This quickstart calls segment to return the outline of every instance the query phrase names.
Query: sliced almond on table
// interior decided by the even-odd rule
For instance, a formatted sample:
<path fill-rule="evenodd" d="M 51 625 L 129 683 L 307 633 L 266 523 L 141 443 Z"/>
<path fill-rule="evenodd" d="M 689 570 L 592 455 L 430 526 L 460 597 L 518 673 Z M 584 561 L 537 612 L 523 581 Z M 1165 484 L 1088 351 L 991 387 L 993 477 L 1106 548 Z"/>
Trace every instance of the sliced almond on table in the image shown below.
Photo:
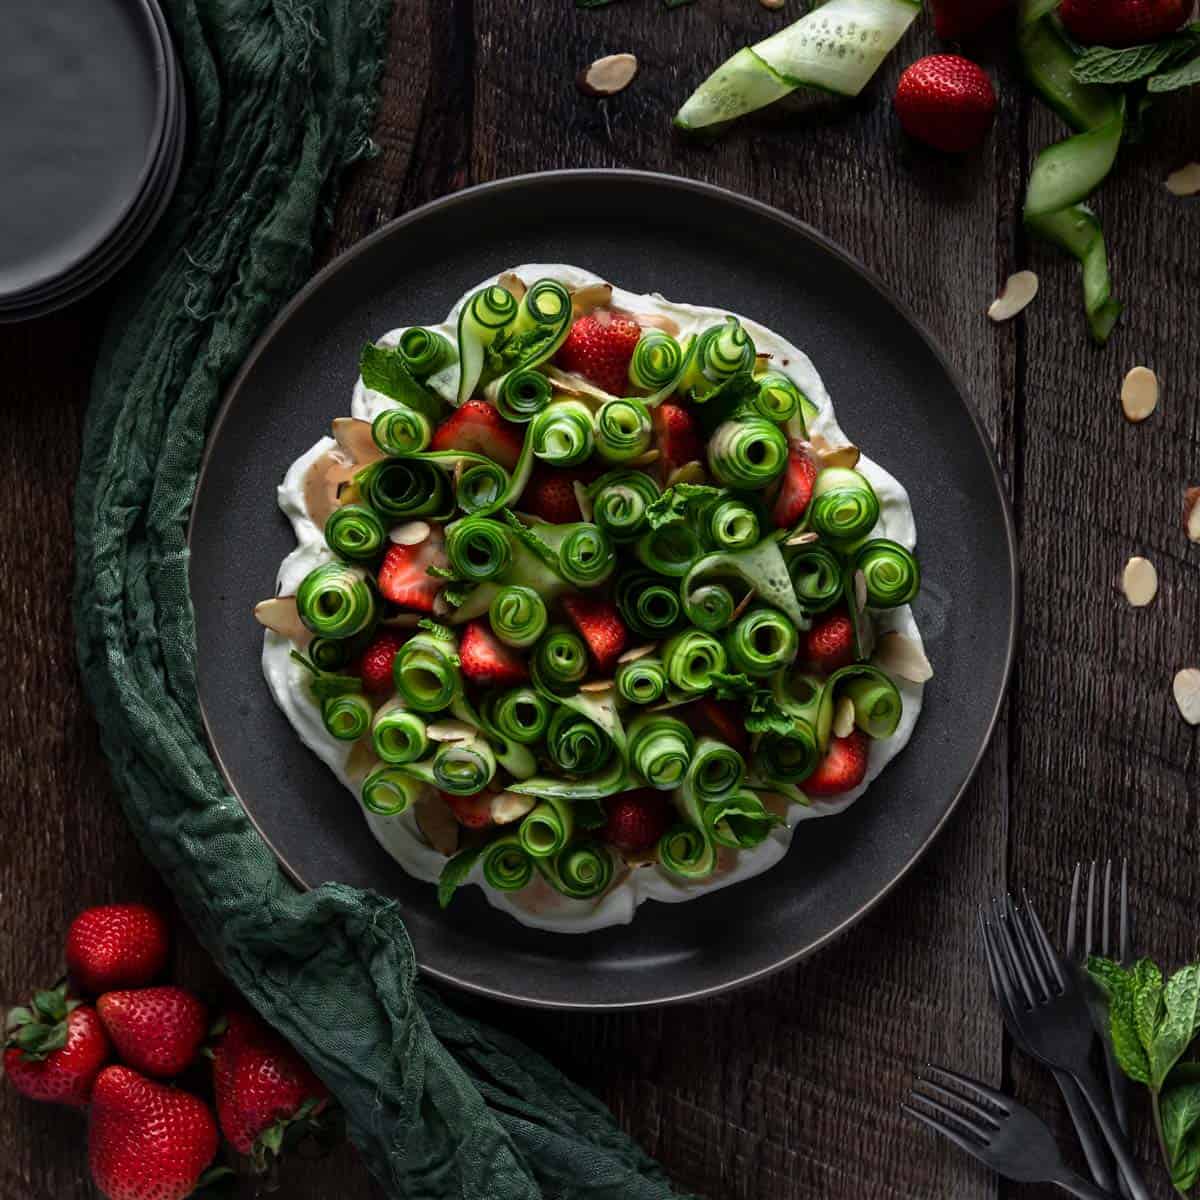
<path fill-rule="evenodd" d="M 1200 670 L 1193 668 L 1187 668 L 1177 672 L 1173 682 L 1173 694 L 1180 713 L 1189 724 L 1195 725 L 1200 724 Z"/>
<path fill-rule="evenodd" d="M 446 720 L 429 724 L 426 728 L 427 735 L 432 741 L 441 742 L 470 741 L 477 736 L 477 730 L 465 722 L 457 720 Z"/>
<path fill-rule="evenodd" d="M 334 419 L 331 426 L 333 436 L 344 453 L 351 458 L 358 467 L 388 457 L 376 444 L 372 435 L 372 423 L 355 418 L 342 417 Z"/>
<path fill-rule="evenodd" d="M 427 540 L 431 533 L 431 527 L 426 521 L 416 520 L 395 526 L 390 530 L 388 536 L 390 541 L 400 546 L 411 546 L 420 544 Z"/>
<path fill-rule="evenodd" d="M 1200 193 L 1200 162 L 1191 162 L 1170 173 L 1165 182 L 1166 189 L 1177 197 L 1186 197 Z"/>
<path fill-rule="evenodd" d="M 886 672 L 912 682 L 923 683 L 933 677 L 933 670 L 921 646 L 909 637 L 896 631 L 888 631 L 881 635 L 875 648 L 874 663 Z"/>
<path fill-rule="evenodd" d="M 497 825 L 509 824 L 518 820 L 532 810 L 537 801 L 532 797 L 509 791 L 503 791 L 496 794 L 490 802 L 490 816 Z"/>
<path fill-rule="evenodd" d="M 832 724 L 832 730 L 835 736 L 842 738 L 849 736 L 854 729 L 855 719 L 855 709 L 853 703 L 848 696 L 843 696 L 838 701 Z"/>
<path fill-rule="evenodd" d="M 1039 278 L 1033 271 L 1023 270 L 1010 275 L 999 295 L 988 309 L 988 317 L 997 323 L 1011 319 L 1023 310 L 1036 296 L 1039 285 Z"/>
<path fill-rule="evenodd" d="M 641 658 L 654 653 L 657 649 L 657 644 L 647 644 L 624 651 L 617 659 L 617 664 L 622 664 L 635 661 Z"/>
<path fill-rule="evenodd" d="M 1185 490 L 1184 521 L 1184 527 L 1189 539 L 1194 542 L 1200 542 L 1200 487 L 1191 487 Z"/>
<path fill-rule="evenodd" d="M 580 91 L 589 96 L 601 98 L 613 95 L 621 91 L 631 83 L 638 70 L 638 59 L 631 53 L 617 53 L 599 58 L 578 73 L 577 82 Z"/>
<path fill-rule="evenodd" d="M 777 10 L 782 8 L 786 2 L 786 0 L 759 0 L 759 3 L 765 8 L 769 10 Z"/>
<path fill-rule="evenodd" d="M 703 484 L 707 478 L 704 466 L 698 461 L 691 461 L 676 468 L 667 475 L 665 486 L 670 487 L 678 483 Z"/>
<path fill-rule="evenodd" d="M 1158 405 L 1159 385 L 1157 377 L 1153 371 L 1143 366 L 1135 366 L 1125 376 L 1121 391 L 1121 405 L 1126 418 L 1134 422 L 1139 422 L 1149 417 Z"/>
<path fill-rule="evenodd" d="M 576 479 L 572 484 L 575 497 L 584 521 L 589 522 L 593 521 L 594 508 L 592 500 L 585 485 Z"/>
<path fill-rule="evenodd" d="M 260 602 L 254 608 L 255 619 L 266 628 L 296 643 L 306 646 L 313 636 L 300 620 L 295 595 L 276 597 Z"/>
<path fill-rule="evenodd" d="M 857 570 L 854 575 L 853 579 L 856 605 L 860 613 L 866 609 L 868 596 L 867 585 L 865 575 L 863 571 Z"/>
<path fill-rule="evenodd" d="M 819 534 L 813 531 L 806 531 L 801 533 L 793 535 L 784 541 L 786 546 L 800 546 L 814 543 L 819 540 Z"/>
<path fill-rule="evenodd" d="M 576 319 L 591 314 L 595 309 L 609 306 L 612 298 L 612 285 L 607 283 L 593 283 L 570 289 L 570 293 L 572 301 L 573 315 Z"/>
<path fill-rule="evenodd" d="M 1122 574 L 1121 586 L 1125 596 L 1130 605 L 1136 607 L 1146 606 L 1154 599 L 1158 589 L 1158 578 L 1156 569 L 1152 563 L 1143 557 L 1136 556 L 1129 559 Z"/>
<path fill-rule="evenodd" d="M 498 279 L 498 285 L 520 302 L 526 294 L 527 289 L 523 280 L 513 272 L 504 272 Z"/>
<path fill-rule="evenodd" d="M 429 788 L 413 806 L 414 815 L 419 829 L 427 841 L 435 850 L 448 857 L 458 851 L 460 827 L 451 809 L 435 791 Z"/>

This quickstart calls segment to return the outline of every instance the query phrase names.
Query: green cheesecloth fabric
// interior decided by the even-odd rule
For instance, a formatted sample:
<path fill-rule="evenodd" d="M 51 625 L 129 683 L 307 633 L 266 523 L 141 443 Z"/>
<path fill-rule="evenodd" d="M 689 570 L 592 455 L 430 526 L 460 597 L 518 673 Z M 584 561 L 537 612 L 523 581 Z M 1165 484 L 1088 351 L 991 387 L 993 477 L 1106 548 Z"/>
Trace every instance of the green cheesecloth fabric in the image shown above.
<path fill-rule="evenodd" d="M 186 525 L 205 436 L 223 390 L 256 338 L 309 272 L 314 239 L 329 219 L 339 171 L 366 151 L 390 7 L 384 0 L 165 0 L 189 85 L 192 121 L 191 162 L 169 216 L 114 306 L 93 387 L 76 500 L 76 622 L 81 665 L 123 806 L 144 851 L 168 881 L 188 919 L 237 987 L 306 1057 L 345 1107 L 349 1133 L 389 1195 L 404 1200 L 567 1198 L 650 1200 L 673 1195 L 659 1168 L 622 1133 L 605 1107 L 518 1041 L 456 1014 L 438 994 L 417 982 L 413 951 L 394 902 L 336 885 L 301 895 L 286 881 L 238 802 L 229 796 L 206 750 L 196 699 L 194 635 L 187 576 Z"/>

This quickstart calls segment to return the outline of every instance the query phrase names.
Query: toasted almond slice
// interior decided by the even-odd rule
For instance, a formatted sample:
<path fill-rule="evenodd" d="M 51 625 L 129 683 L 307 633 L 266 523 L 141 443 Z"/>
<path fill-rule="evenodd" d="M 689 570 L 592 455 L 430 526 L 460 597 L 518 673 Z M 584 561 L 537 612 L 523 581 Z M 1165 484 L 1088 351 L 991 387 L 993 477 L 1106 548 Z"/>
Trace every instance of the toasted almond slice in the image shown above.
<path fill-rule="evenodd" d="M 1157 377 L 1153 371 L 1143 366 L 1135 366 L 1125 376 L 1121 391 L 1121 405 L 1126 418 L 1133 422 L 1140 422 L 1150 416 L 1156 408 L 1159 394 L 1159 386 Z"/>
<path fill-rule="evenodd" d="M 465 722 L 453 719 L 449 719 L 432 723 L 426 726 L 426 732 L 430 740 L 437 742 L 449 742 L 468 741 L 474 739 L 477 735 L 477 730 Z"/>
<path fill-rule="evenodd" d="M 605 283 L 592 283 L 570 290 L 574 319 L 591 314 L 597 308 L 607 308 L 611 303 L 613 289 L 611 284 Z"/>
<path fill-rule="evenodd" d="M 660 452 L 656 447 L 648 450 L 639 456 L 629 461 L 627 465 L 632 468 L 636 468 L 649 465 L 657 461 L 660 457 Z"/>
<path fill-rule="evenodd" d="M 855 600 L 857 608 L 860 613 L 866 609 L 868 596 L 866 579 L 863 571 L 857 570 L 854 575 L 853 581 L 854 585 Z"/>
<path fill-rule="evenodd" d="M 876 665 L 886 672 L 912 682 L 922 683 L 933 677 L 933 670 L 921 646 L 907 636 L 896 631 L 888 631 L 881 636 L 875 649 L 874 660 Z"/>
<path fill-rule="evenodd" d="M 703 484 L 707 477 L 703 464 L 698 461 L 691 461 L 676 468 L 667 475 L 666 482 L 666 487 L 671 487 L 678 483 Z"/>
<path fill-rule="evenodd" d="M 832 724 L 832 730 L 835 736 L 841 738 L 847 737 L 853 731 L 855 722 L 855 706 L 848 696 L 842 696 L 838 701 Z"/>
<path fill-rule="evenodd" d="M 490 816 L 497 825 L 511 824 L 524 816 L 536 805 L 536 798 L 509 791 L 501 791 L 492 798 L 490 806 Z"/>
<path fill-rule="evenodd" d="M 589 495 L 587 487 L 578 480 L 572 482 L 573 490 L 584 522 L 589 522 L 593 521 L 594 509 L 592 499 Z"/>
<path fill-rule="evenodd" d="M 1185 668 L 1175 675 L 1173 683 L 1173 692 L 1176 703 L 1183 718 L 1191 725 L 1200 724 L 1200 670 L 1193 668 Z"/>
<path fill-rule="evenodd" d="M 848 444 L 833 446 L 827 444 L 817 448 L 817 455 L 823 468 L 838 468 L 853 469 L 858 463 L 861 457 L 861 452 L 855 445 Z"/>
<path fill-rule="evenodd" d="M 434 790 L 428 789 L 414 805 L 413 810 L 418 827 L 428 843 L 447 858 L 455 853 L 459 846 L 460 828 L 451 808 Z"/>
<path fill-rule="evenodd" d="M 1038 292 L 1039 282 L 1038 276 L 1033 271 L 1023 270 L 1010 275 L 999 295 L 988 308 L 988 315 L 991 320 L 998 322 L 1009 320 L 1022 311 L 1034 298 Z"/>
<path fill-rule="evenodd" d="M 331 426 L 333 436 L 344 453 L 359 467 L 386 457 L 385 453 L 377 446 L 372 436 L 372 423 L 354 418 L 343 417 L 334 419 Z"/>
<path fill-rule="evenodd" d="M 782 8 L 786 2 L 786 0 L 759 0 L 759 3 L 766 9 L 774 11 Z"/>
<path fill-rule="evenodd" d="M 313 635 L 300 620 L 295 595 L 276 597 L 260 602 L 254 608 L 255 619 L 268 629 L 305 647 L 311 640 Z"/>
<path fill-rule="evenodd" d="M 431 527 L 427 522 L 420 520 L 415 520 L 392 527 L 388 535 L 390 541 L 397 545 L 406 546 L 419 545 L 428 539 L 431 533 Z"/>
<path fill-rule="evenodd" d="M 1142 557 L 1134 556 L 1129 559 L 1123 571 L 1121 585 L 1126 598 L 1132 607 L 1143 607 L 1152 602 L 1158 590 L 1158 575 L 1153 563 Z"/>
<path fill-rule="evenodd" d="M 519 302 L 524 298 L 527 290 L 525 283 L 519 276 L 512 272 L 505 272 L 498 277 L 498 285 L 505 290 Z"/>
<path fill-rule="evenodd" d="M 757 594 L 756 589 L 750 589 L 734 609 L 730 619 L 731 623 L 738 620 L 743 614 L 752 602 Z"/>
<path fill-rule="evenodd" d="M 658 649 L 657 644 L 646 644 L 624 651 L 618 658 L 616 663 L 621 664 L 635 661 L 641 658 L 654 653 Z"/>
<path fill-rule="evenodd" d="M 393 628 L 416 628 L 423 618 L 421 612 L 398 612 L 386 617 L 381 618 L 379 622 L 381 626 Z"/>
<path fill-rule="evenodd" d="M 340 449 L 330 449 L 315 460 L 305 473 L 302 487 L 306 512 L 317 527 L 322 529 L 329 516 L 339 505 L 339 493 L 341 485 L 353 476 L 354 468 Z"/>
<path fill-rule="evenodd" d="M 1165 182 L 1166 189 L 1177 197 L 1187 197 L 1200 193 L 1200 162 L 1191 162 L 1170 173 Z"/>
<path fill-rule="evenodd" d="M 643 328 L 654 328 L 678 337 L 681 328 L 676 321 L 670 317 L 663 314 L 636 312 L 618 308 L 612 308 L 611 312 L 613 316 L 631 320 Z"/>
<path fill-rule="evenodd" d="M 819 540 L 819 535 L 814 531 L 806 531 L 801 533 L 793 535 L 784 541 L 786 546 L 797 546 L 815 543 Z"/>
<path fill-rule="evenodd" d="M 579 690 L 581 693 L 598 694 L 611 691 L 614 685 L 612 680 L 601 680 L 599 681 L 590 681 L 580 685 Z"/>
<path fill-rule="evenodd" d="M 1191 487 L 1185 490 L 1184 521 L 1184 527 L 1189 539 L 1194 542 L 1200 542 L 1200 487 Z"/>
<path fill-rule="evenodd" d="M 578 73 L 577 82 L 580 91 L 589 96 L 601 98 L 613 95 L 621 91 L 631 83 L 638 70 L 638 59 L 631 53 L 619 53 L 601 57 Z"/>
<path fill-rule="evenodd" d="M 544 372 L 554 387 L 565 394 L 577 398 L 591 399 L 602 403 L 615 397 L 594 385 L 577 373 L 565 371 L 553 365 L 544 368 Z"/>

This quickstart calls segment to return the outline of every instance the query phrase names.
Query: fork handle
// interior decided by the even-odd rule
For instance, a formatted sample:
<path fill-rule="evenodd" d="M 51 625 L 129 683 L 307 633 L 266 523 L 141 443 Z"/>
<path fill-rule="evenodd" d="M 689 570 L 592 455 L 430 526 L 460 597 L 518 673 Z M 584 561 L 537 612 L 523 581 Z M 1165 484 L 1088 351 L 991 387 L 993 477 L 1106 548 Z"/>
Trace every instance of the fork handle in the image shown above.
<path fill-rule="evenodd" d="M 1152 1200 L 1133 1158 L 1108 1099 L 1107 1089 L 1089 1068 L 1072 1070 L 1068 1072 L 1078 1085 L 1089 1104 L 1112 1153 L 1126 1185 L 1131 1200 Z"/>
<path fill-rule="evenodd" d="M 1077 1083 L 1066 1072 L 1055 1069 L 1053 1074 L 1075 1129 L 1093 1179 L 1098 1187 L 1106 1194 L 1115 1193 L 1117 1180 L 1105 1143 L 1099 1134 L 1088 1104 Z"/>
<path fill-rule="evenodd" d="M 1112 1200 L 1112 1194 L 1095 1185 L 1072 1172 L 1068 1172 L 1052 1181 L 1056 1186 L 1081 1200 Z"/>

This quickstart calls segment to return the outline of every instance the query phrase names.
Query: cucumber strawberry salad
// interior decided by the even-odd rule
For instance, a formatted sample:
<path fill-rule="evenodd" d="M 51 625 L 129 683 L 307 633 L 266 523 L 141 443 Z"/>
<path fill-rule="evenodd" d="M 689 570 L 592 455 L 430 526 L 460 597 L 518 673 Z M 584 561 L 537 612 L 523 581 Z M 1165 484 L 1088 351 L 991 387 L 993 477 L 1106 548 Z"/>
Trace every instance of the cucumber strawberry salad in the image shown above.
<path fill-rule="evenodd" d="M 298 542 L 279 568 L 277 595 L 255 609 L 267 630 L 262 664 L 272 693 L 302 739 L 355 795 L 375 836 L 409 874 L 436 884 L 444 906 L 465 883 L 482 886 L 488 901 L 527 925 L 573 933 L 629 921 L 642 900 L 683 901 L 760 873 L 782 858 L 799 821 L 845 810 L 910 738 L 930 671 L 909 605 L 920 585 L 911 508 L 903 486 L 849 442 L 836 423 L 829 397 L 808 357 L 770 330 L 728 312 L 628 293 L 572 266 L 518 266 L 465 295 L 442 324 L 396 329 L 364 349 L 350 413 L 289 468 L 277 495 Z"/>

